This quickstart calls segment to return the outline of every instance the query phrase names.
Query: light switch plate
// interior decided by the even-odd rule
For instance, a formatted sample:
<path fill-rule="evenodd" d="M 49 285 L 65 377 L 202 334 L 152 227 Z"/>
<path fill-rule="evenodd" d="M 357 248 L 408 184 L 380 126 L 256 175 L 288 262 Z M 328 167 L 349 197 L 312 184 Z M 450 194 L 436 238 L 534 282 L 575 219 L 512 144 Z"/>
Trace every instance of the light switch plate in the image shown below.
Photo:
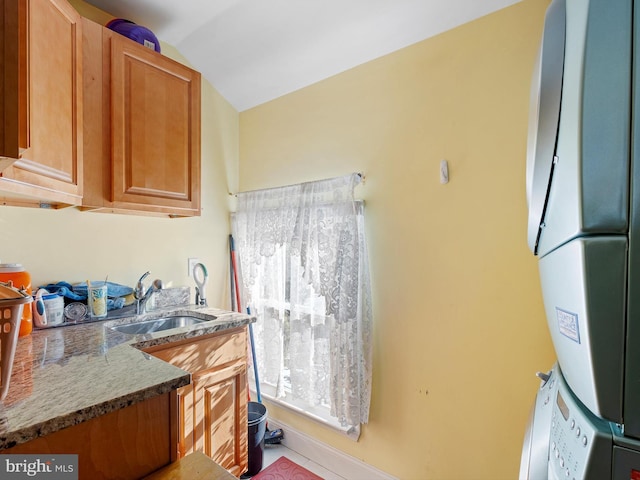
<path fill-rule="evenodd" d="M 188 277 L 192 278 L 193 276 L 193 270 L 196 264 L 201 262 L 199 258 L 192 257 L 194 258 L 188 258 Z"/>

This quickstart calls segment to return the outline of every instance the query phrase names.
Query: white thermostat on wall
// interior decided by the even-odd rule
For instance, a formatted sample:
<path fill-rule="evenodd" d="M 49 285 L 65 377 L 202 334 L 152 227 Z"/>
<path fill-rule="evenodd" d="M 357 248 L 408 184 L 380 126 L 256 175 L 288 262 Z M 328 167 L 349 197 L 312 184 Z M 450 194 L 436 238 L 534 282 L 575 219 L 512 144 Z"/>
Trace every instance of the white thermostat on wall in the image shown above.
<path fill-rule="evenodd" d="M 447 160 L 442 159 L 440 163 L 440 184 L 444 184 L 448 183 L 449 179 L 449 175 L 448 164 Z"/>

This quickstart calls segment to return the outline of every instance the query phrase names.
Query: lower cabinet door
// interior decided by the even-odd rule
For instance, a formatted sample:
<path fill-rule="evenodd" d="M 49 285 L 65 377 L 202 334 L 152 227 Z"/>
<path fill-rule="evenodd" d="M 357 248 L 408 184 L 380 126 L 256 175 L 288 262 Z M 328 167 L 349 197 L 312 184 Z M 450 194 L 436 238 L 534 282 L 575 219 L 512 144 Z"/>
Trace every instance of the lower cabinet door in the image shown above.
<path fill-rule="evenodd" d="M 179 430 L 178 449 L 180 459 L 181 458 L 193 452 L 195 441 L 195 425 L 194 390 L 193 383 L 177 389 L 179 418 L 178 426 Z"/>
<path fill-rule="evenodd" d="M 247 395 L 247 378 L 245 362 L 239 362 L 220 369 L 194 376 L 193 383 L 195 394 L 195 412 L 196 450 L 200 450 L 233 474 L 239 476 L 246 471 L 248 462 L 247 453 L 247 435 L 248 423 L 246 399 Z"/>
<path fill-rule="evenodd" d="M 173 392 L 154 397 L 37 438 L 8 449 L 0 450 L 1 455 L 10 454 L 22 455 L 29 454 L 45 455 L 70 454 L 78 455 L 79 479 L 102 480 L 116 479 L 123 480 L 135 480 L 140 479 L 171 463 L 172 437 L 171 431 L 175 428 L 175 415 L 171 408 Z M 54 475 L 36 475 L 32 478 L 71 478 L 61 472 L 58 476 L 54 471 Z M 25 478 L 30 475 L 17 473 L 8 477 Z"/>

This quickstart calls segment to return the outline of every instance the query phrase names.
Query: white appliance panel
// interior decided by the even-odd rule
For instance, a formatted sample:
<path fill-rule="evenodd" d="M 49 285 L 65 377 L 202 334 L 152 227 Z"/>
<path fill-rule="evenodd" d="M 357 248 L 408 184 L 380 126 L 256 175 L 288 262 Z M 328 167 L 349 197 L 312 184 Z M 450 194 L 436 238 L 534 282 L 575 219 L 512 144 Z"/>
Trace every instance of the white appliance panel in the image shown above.
<path fill-rule="evenodd" d="M 546 473 L 540 471 L 533 458 L 546 461 L 538 446 L 544 445 L 545 415 L 548 409 L 539 390 L 523 449 L 520 480 L 574 479 L 589 480 L 640 480 L 640 186 L 640 116 L 640 3 L 629 0 L 552 0 L 547 13 L 540 55 L 533 78 L 527 160 L 528 244 L 538 258 L 546 317 L 557 356 L 557 394 L 552 406 Z"/>
<path fill-rule="evenodd" d="M 553 480 L 606 480 L 612 478 L 612 467 L 613 433 L 609 423 L 595 416 L 582 406 L 569 389 L 560 373 L 557 377 L 557 391 L 552 403 L 551 434 L 549 444 L 548 479 Z"/>
<path fill-rule="evenodd" d="M 548 373 L 548 378 L 541 381 L 534 404 L 531 411 L 523 445 L 520 467 L 519 480 L 547 480 L 548 466 L 548 459 L 552 411 L 558 383 L 556 379 L 558 369 L 556 364 Z"/>
<path fill-rule="evenodd" d="M 578 397 L 593 413 L 611 421 L 622 423 L 622 403 L 624 374 L 626 265 L 627 241 L 625 236 L 597 236 L 577 238 L 540 259 L 539 265 L 546 316 L 560 367 L 567 382 Z"/>
<path fill-rule="evenodd" d="M 559 124 L 556 137 L 551 137 L 543 115 L 530 135 L 527 160 L 529 207 L 528 242 L 534 253 L 543 256 L 574 238 L 586 235 L 615 233 L 626 234 L 628 227 L 631 73 L 631 28 L 632 2 L 628 0 L 566 0 L 566 23 Z M 540 105 L 532 104 L 531 111 L 540 110 L 539 115 L 544 113 L 542 98 L 556 98 L 557 75 L 534 76 L 534 89 L 539 77 Z M 540 64 L 541 72 L 557 63 L 557 53 L 547 56 L 543 47 Z M 558 21 L 545 25 L 545 39 L 554 38 L 556 42 L 563 35 L 547 33 Z M 554 0 L 549 11 L 560 10 L 565 0 Z M 547 192 L 542 208 L 542 192 Z"/>
<path fill-rule="evenodd" d="M 640 480 L 640 441 L 622 436 L 622 431 L 619 425 L 606 421 L 592 414 L 577 398 L 566 383 L 561 370 L 556 363 L 551 370 L 547 381 L 542 381 L 536 396 L 523 446 L 519 476 L 519 480 Z"/>

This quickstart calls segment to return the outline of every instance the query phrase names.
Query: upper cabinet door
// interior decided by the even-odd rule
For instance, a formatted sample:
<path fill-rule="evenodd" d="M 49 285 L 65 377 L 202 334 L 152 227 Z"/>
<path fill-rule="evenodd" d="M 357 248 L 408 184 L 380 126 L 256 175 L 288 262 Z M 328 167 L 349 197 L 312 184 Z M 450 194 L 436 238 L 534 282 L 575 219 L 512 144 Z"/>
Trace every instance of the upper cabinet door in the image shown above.
<path fill-rule="evenodd" d="M 64 0 L 17 0 L 4 2 L 3 8 L 5 29 L 2 35 L 5 47 L 3 61 L 4 84 L 2 88 L 4 123 L 9 134 L 2 139 L 2 155 L 17 157 L 17 161 L 1 172 L 0 190 L 65 204 L 79 205 L 82 197 L 82 32 L 80 15 Z"/>
<path fill-rule="evenodd" d="M 166 209 L 177 216 L 200 215 L 200 74 L 171 59 L 158 54 L 118 34 L 111 36 L 111 81 L 112 205 L 117 208 L 131 208 L 135 205 Z"/>

